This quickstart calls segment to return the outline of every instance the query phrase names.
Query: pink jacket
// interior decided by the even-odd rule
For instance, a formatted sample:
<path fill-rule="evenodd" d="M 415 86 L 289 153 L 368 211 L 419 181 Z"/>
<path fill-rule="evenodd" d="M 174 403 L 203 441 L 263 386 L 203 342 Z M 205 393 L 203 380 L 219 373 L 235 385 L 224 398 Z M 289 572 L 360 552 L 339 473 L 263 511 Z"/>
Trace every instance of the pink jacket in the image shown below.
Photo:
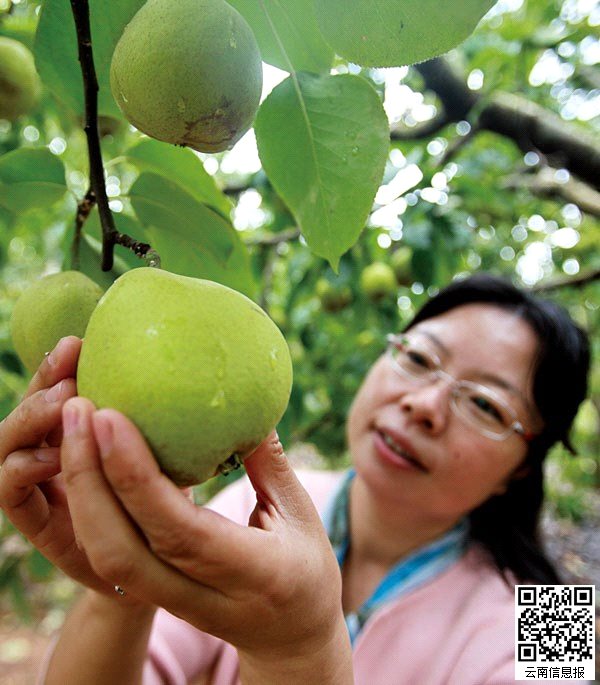
<path fill-rule="evenodd" d="M 478 545 L 472 545 L 461 559 L 432 580 L 383 607 L 371 617 L 356 640 L 353 650 L 355 685 L 502 685 L 514 682 L 514 595 L 492 565 L 485 550 Z M 211 685 L 239 685 L 237 651 L 229 644 L 201 632 L 161 609 L 155 619 L 144 676 L 144 685 L 185 685 L 201 674 L 211 672 Z M 236 521 L 245 524 L 255 504 L 255 495 L 246 477 L 217 494 L 208 506 Z M 297 473 L 321 512 L 342 473 L 306 471 Z M 531 682 L 564 682 L 544 680 Z"/>

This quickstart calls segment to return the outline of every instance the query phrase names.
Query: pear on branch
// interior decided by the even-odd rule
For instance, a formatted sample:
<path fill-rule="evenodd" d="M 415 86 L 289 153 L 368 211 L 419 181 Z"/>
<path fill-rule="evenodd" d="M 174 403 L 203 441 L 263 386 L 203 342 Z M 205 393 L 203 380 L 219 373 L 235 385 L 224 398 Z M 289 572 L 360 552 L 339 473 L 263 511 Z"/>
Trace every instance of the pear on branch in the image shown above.
<path fill-rule="evenodd" d="M 376 261 L 364 268 L 360 276 L 360 285 L 363 292 L 372 300 L 376 302 L 386 297 L 393 295 L 397 292 L 397 285 L 395 273 L 391 266 L 384 262 Z"/>
<path fill-rule="evenodd" d="M 104 291 L 100 286 L 79 271 L 65 271 L 43 277 L 31 284 L 22 294 L 14 306 L 10 322 L 10 330 L 15 351 L 29 372 L 34 373 L 44 357 L 45 353 L 52 350 L 61 338 L 70 335 L 83 337 L 90 317 Z"/>
<path fill-rule="evenodd" d="M 231 148 L 251 126 L 259 104 L 262 88 L 262 64 L 259 49 L 252 31 L 243 17 L 224 0 L 148 0 L 127 25 L 115 49 L 111 64 L 111 90 L 118 105 L 131 124 L 153 138 L 204 152 L 218 152 Z"/>
<path fill-rule="evenodd" d="M 0 36 L 0 119 L 6 119 L 13 122 L 19 117 L 29 112 L 36 104 L 40 94 L 40 81 L 36 71 L 33 56 L 29 49 L 20 42 L 4 36 Z"/>
<path fill-rule="evenodd" d="M 87 328 L 77 370 L 78 392 L 100 408 L 116 408 L 135 423 L 147 440 L 163 471 L 178 485 L 194 485 L 237 466 L 273 429 L 285 411 L 291 391 L 292 367 L 288 346 L 279 329 L 259 306 L 242 294 L 218 283 L 174 274 L 157 268 L 141 267 L 125 272 L 108 290 L 94 311 Z"/>

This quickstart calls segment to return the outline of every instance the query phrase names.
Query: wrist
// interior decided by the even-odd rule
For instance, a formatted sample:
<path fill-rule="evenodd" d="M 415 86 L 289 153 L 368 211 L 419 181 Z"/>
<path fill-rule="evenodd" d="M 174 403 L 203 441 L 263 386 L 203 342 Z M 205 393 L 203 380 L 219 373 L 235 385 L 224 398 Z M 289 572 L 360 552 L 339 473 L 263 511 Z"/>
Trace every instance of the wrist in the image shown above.
<path fill-rule="evenodd" d="M 316 644 L 313 640 L 302 649 L 295 643 L 288 653 L 279 650 L 275 653 L 265 649 L 264 653 L 257 654 L 238 649 L 241 682 L 245 685 L 279 685 L 284 682 L 288 685 L 303 685 L 318 681 L 320 685 L 353 685 L 352 651 L 348 631 L 342 616 L 329 639 L 321 640 Z"/>
<path fill-rule="evenodd" d="M 99 616 L 109 615 L 112 617 L 122 617 L 130 621 L 138 621 L 143 622 L 152 620 L 157 609 L 156 606 L 143 602 L 127 596 L 121 596 L 116 593 L 114 597 L 98 592 L 92 589 L 87 589 L 85 595 L 85 601 L 93 612 Z"/>

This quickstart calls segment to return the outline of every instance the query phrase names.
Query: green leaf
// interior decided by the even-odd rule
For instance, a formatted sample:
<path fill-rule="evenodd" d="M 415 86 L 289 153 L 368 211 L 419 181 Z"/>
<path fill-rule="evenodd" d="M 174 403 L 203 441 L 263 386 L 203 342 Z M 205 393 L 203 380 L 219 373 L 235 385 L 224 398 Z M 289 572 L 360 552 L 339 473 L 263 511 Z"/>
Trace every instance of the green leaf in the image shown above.
<path fill-rule="evenodd" d="M 276 87 L 260 107 L 255 124 L 259 153 L 264 169 L 274 187 L 290 208 L 309 246 L 314 253 L 327 259 L 335 269 L 340 256 L 355 243 L 366 221 L 382 177 L 389 147 L 389 125 L 380 99 L 374 88 L 362 77 L 350 75 L 322 76 L 301 73 L 290 77 Z"/>
<path fill-rule="evenodd" d="M 193 240 L 181 233 L 171 235 L 167 232 L 153 226 L 148 227 L 146 232 L 147 240 L 160 255 L 162 268 L 178 274 L 215 281 L 232 288 L 256 300 L 257 288 L 252 272 L 249 253 L 233 226 L 229 224 L 227 229 L 234 244 L 233 249 L 225 265 L 214 259 L 210 253 L 206 252 Z"/>
<path fill-rule="evenodd" d="M 252 276 L 248 252 L 231 223 L 211 208 L 203 204 L 176 184 L 156 174 L 145 172 L 135 182 L 130 192 L 131 201 L 137 216 L 146 231 L 145 239 L 160 255 L 163 268 L 179 274 L 216 281 L 254 297 L 256 287 Z"/>
<path fill-rule="evenodd" d="M 50 578 L 53 573 L 55 568 L 52 563 L 41 554 L 37 549 L 33 549 L 27 560 L 28 569 L 35 581 L 36 580 L 46 580 Z"/>
<path fill-rule="evenodd" d="M 144 171 L 133 185 L 130 191 L 131 200 L 136 214 L 144 226 L 155 226 L 170 236 L 179 235 L 203 251 L 211 255 L 213 259 L 225 264 L 233 251 L 234 243 L 229 229 L 230 223 L 211 208 L 201 203 L 194 197 L 175 183 L 157 174 Z"/>
<path fill-rule="evenodd" d="M 212 177 L 205 170 L 201 159 L 191 150 L 168 145 L 164 143 L 149 139 L 145 139 L 127 150 L 127 156 L 140 171 L 152 171 L 175 180 L 177 184 L 193 196 L 198 201 L 215 209 L 227 218 L 232 210 L 232 203 L 221 191 Z"/>
<path fill-rule="evenodd" d="M 65 182 L 65 171 L 62 162 L 46 148 L 21 148 L 12 151 L 0 157 L 0 207 L 15 213 L 21 213 L 30 209 L 48 207 L 62 198 L 67 190 Z"/>
<path fill-rule="evenodd" d="M 10 584 L 13 577 L 18 571 L 20 561 L 20 557 L 10 555 L 3 558 L 0 563 L 0 590 L 4 591 L 6 587 Z"/>
<path fill-rule="evenodd" d="M 41 10 L 34 48 L 37 69 L 46 86 L 61 100 L 82 117 L 84 110 L 83 81 L 78 56 L 77 38 L 70 0 L 45 0 Z M 113 52 L 125 26 L 144 3 L 144 0 L 120 0 L 116 2 L 109 0 L 89 0 L 94 62 L 99 87 L 98 102 L 98 113 L 103 115 L 120 117 L 120 112 L 111 94 L 109 78 L 110 64 Z"/>
<path fill-rule="evenodd" d="M 6 209 L 0 205 L 0 232 L 5 230 L 9 228 L 12 224 L 14 219 L 14 215 Z M 2 184 L 0 184 L 0 196 L 2 193 L 2 189 L 1 191 Z"/>
<path fill-rule="evenodd" d="M 287 71 L 307 71 L 317 73 L 328 71 L 333 63 L 333 51 L 323 40 L 317 24 L 312 0 L 228 0 L 230 4 L 239 11 L 250 25 L 258 42 L 263 60 L 272 65 Z"/>
<path fill-rule="evenodd" d="M 348 60 L 361 65 L 373 67 L 403 66 L 423 61 L 442 54 L 457 46 L 471 34 L 484 14 L 494 5 L 496 0 L 453 0 L 442 5 L 439 0 L 347 0 L 313 0 L 318 23 L 324 38 L 338 54 Z"/>

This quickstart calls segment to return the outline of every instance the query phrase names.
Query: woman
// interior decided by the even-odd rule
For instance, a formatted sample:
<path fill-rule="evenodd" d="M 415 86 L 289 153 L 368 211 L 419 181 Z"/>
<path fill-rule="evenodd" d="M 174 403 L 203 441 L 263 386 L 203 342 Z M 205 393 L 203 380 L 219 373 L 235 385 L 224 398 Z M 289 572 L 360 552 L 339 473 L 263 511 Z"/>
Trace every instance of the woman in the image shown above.
<path fill-rule="evenodd" d="M 425 305 L 402 335 L 391 335 L 387 350 L 370 370 L 351 407 L 347 435 L 354 468 L 346 473 L 310 472 L 293 474 L 276 435 L 270 436 L 245 462 L 248 477 L 223 490 L 207 508 L 195 507 L 187 495 L 161 475 L 140 434 L 126 418 L 112 410 L 96 411 L 89 401 L 77 397 L 74 378 L 80 340 L 64 338 L 36 373 L 21 405 L 4 421 L 0 433 L 0 503 L 10 519 L 51 561 L 88 589 L 69 616 L 47 663 L 43 682 L 48 684 L 234 682 L 339 685 L 405 683 L 479 685 L 514 681 L 514 582 L 553 584 L 560 581 L 537 541 L 537 525 L 542 496 L 542 463 L 550 446 L 560 439 L 568 446 L 568 429 L 585 394 L 589 355 L 586 337 L 558 306 L 536 299 L 499 279 L 481 275 L 454 283 Z"/>

